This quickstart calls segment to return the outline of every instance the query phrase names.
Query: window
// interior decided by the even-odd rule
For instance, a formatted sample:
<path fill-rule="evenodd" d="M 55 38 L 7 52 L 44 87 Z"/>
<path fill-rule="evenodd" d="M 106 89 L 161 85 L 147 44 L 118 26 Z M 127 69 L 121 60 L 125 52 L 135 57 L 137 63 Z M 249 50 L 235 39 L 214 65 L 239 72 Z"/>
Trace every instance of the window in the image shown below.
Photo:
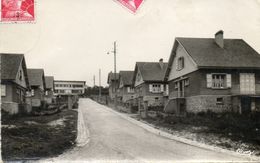
<path fill-rule="evenodd" d="M 48 96 L 48 91 L 45 91 L 45 95 Z"/>
<path fill-rule="evenodd" d="M 34 89 L 32 89 L 31 92 L 31 96 L 34 96 Z"/>
<path fill-rule="evenodd" d="M 216 100 L 216 104 L 219 105 L 223 105 L 224 104 L 224 100 L 221 96 L 221 98 L 217 98 Z"/>
<path fill-rule="evenodd" d="M 127 92 L 130 93 L 134 93 L 134 88 L 128 87 L 127 88 Z"/>
<path fill-rule="evenodd" d="M 177 89 L 178 89 L 178 82 L 175 82 L 174 84 L 174 88 Z"/>
<path fill-rule="evenodd" d="M 184 79 L 184 85 L 187 86 L 189 85 L 189 79 Z"/>
<path fill-rule="evenodd" d="M 169 85 L 167 83 L 165 93 L 167 95 L 169 95 Z"/>
<path fill-rule="evenodd" d="M 19 80 L 22 81 L 22 71 L 20 70 L 19 76 Z"/>
<path fill-rule="evenodd" d="M 243 94 L 255 94 L 255 74 L 253 73 L 241 73 L 240 76 L 240 92 Z"/>
<path fill-rule="evenodd" d="M 6 96 L 6 85 L 1 85 L 1 96 Z"/>
<path fill-rule="evenodd" d="M 207 88 L 214 88 L 218 89 L 231 88 L 231 74 L 207 74 L 206 81 L 207 79 Z"/>
<path fill-rule="evenodd" d="M 179 57 L 177 61 L 177 70 L 180 70 L 184 68 L 184 57 Z"/>
<path fill-rule="evenodd" d="M 164 88 L 163 84 L 150 84 L 149 87 L 149 91 L 153 93 L 160 93 L 164 91 Z"/>
<path fill-rule="evenodd" d="M 212 87 L 215 88 L 222 88 L 226 87 L 226 75 L 220 74 L 213 74 L 212 77 Z"/>

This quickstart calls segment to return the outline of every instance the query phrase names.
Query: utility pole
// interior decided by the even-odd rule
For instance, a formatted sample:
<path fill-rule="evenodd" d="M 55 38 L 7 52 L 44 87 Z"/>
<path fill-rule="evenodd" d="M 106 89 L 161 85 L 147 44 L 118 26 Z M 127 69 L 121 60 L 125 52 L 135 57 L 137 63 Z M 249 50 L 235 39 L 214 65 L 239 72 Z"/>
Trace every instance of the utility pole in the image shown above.
<path fill-rule="evenodd" d="M 93 89 L 95 86 L 95 74 L 93 77 Z"/>
<path fill-rule="evenodd" d="M 115 81 L 114 85 L 115 89 L 114 88 L 115 92 L 115 99 L 114 106 L 115 104 L 115 109 L 117 109 L 117 95 L 116 80 L 116 51 L 117 53 L 116 49 L 116 47 L 117 49 L 116 44 L 117 46 L 116 41 L 114 41 L 114 83 Z"/>
<path fill-rule="evenodd" d="M 111 52 L 114 53 L 114 85 L 112 81 L 112 90 L 114 90 L 115 95 L 114 102 L 114 106 L 116 110 L 117 108 L 117 94 L 116 79 L 116 56 L 117 50 L 116 52 L 117 44 L 115 40 L 114 43 L 114 50 L 112 51 Z M 107 53 L 108 55 L 110 52 Z"/>
<path fill-rule="evenodd" d="M 101 69 L 99 69 L 99 101 L 101 101 Z"/>

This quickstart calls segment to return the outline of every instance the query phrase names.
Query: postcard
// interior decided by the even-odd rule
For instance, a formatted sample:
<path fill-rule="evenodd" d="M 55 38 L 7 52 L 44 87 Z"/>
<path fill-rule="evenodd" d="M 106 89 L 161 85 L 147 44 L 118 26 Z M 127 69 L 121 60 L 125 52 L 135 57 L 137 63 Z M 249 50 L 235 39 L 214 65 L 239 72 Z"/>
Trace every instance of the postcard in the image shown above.
<path fill-rule="evenodd" d="M 1 147 L 1 161 L 6 162 L 260 162 L 260 10 L 260 0 L 254 0 L 159 0 L 76 0 L 0 0 L 0 69 Z"/>

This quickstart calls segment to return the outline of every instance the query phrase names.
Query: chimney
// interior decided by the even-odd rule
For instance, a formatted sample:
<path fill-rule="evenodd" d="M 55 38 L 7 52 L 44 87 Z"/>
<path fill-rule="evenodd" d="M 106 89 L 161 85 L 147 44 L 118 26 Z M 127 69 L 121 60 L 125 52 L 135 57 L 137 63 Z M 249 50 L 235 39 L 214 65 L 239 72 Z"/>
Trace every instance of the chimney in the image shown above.
<path fill-rule="evenodd" d="M 161 68 L 162 70 L 164 65 L 163 63 L 163 60 L 162 57 L 159 61 L 159 64 Z"/>
<path fill-rule="evenodd" d="M 215 41 L 217 45 L 221 48 L 224 48 L 224 41 L 223 34 L 224 34 L 223 30 L 218 31 L 215 35 Z"/>

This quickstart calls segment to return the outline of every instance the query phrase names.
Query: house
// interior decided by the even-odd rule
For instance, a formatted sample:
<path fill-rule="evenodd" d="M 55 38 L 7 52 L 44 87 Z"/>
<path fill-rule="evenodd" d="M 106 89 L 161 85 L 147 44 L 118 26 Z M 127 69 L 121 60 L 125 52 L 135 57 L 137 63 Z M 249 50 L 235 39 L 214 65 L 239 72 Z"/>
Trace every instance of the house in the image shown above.
<path fill-rule="evenodd" d="M 163 62 L 163 58 L 162 60 L 161 58 L 159 62 L 138 62 L 136 63 L 133 77 L 133 83 L 135 91 L 135 103 L 138 102 L 138 105 L 143 105 L 145 101 L 146 102 L 147 102 L 148 107 L 152 107 L 163 106 L 165 101 L 165 99 L 167 99 L 168 86 L 166 82 L 165 83 L 164 78 L 168 63 Z"/>
<path fill-rule="evenodd" d="M 54 77 L 52 76 L 45 76 L 46 89 L 45 92 L 45 101 L 49 104 L 53 103 L 55 98 L 54 93 L 55 88 L 54 85 Z"/>
<path fill-rule="evenodd" d="M 30 93 L 30 97 L 27 99 L 30 100 L 33 107 L 40 107 L 42 102 L 44 101 L 45 92 L 46 88 L 46 85 L 44 71 L 43 69 L 27 69 L 28 76 L 29 80 L 29 82 L 31 89 L 29 95 Z"/>
<path fill-rule="evenodd" d="M 117 74 L 110 72 L 108 75 L 107 83 L 109 84 L 109 95 L 110 99 L 114 99 L 117 92 L 117 90 L 119 86 L 119 75 L 120 74 L 116 73 Z"/>
<path fill-rule="evenodd" d="M 260 55 L 242 39 L 224 39 L 222 30 L 215 34 L 215 38 L 183 38 L 179 37 L 175 39 L 168 66 L 165 78 L 169 83 L 169 101 L 165 109 L 166 112 L 180 114 L 188 112 L 198 113 L 210 110 L 214 112 L 236 111 L 237 112 L 244 113 L 257 110 L 260 110 Z"/>
<path fill-rule="evenodd" d="M 119 89 L 118 97 L 119 95 L 119 101 L 123 103 L 125 103 L 130 100 L 133 99 L 134 95 L 134 90 L 132 82 L 134 71 L 120 71 L 119 74 L 119 86 L 118 91 Z"/>
<path fill-rule="evenodd" d="M 21 108 L 23 108 L 23 106 L 27 107 L 26 104 L 26 92 L 29 88 L 29 84 L 26 65 L 25 59 L 23 54 L 0 54 L 1 64 L 1 97 L 2 103 L 1 108 L 10 114 L 15 114 L 19 113 Z"/>

